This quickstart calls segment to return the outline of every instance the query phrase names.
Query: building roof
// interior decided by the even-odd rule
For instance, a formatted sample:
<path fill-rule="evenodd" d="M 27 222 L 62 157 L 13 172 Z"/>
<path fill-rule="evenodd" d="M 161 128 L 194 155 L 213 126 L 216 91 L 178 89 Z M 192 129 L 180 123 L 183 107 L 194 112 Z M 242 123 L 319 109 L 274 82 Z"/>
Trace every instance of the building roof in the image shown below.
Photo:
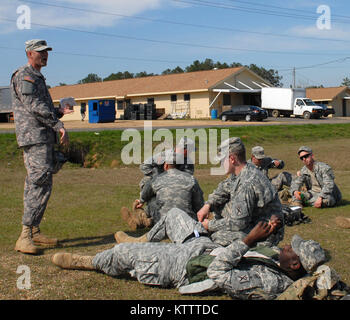
<path fill-rule="evenodd" d="M 73 97 L 77 100 L 82 99 L 86 99 L 108 97 L 112 98 L 117 97 L 132 96 L 154 94 L 184 92 L 192 92 L 208 90 L 211 87 L 230 76 L 243 70 L 246 67 L 238 67 L 236 68 L 230 68 L 205 71 L 190 72 L 177 74 L 163 75 L 110 81 L 70 85 L 54 87 L 49 89 L 52 99 L 56 101 L 63 97 Z"/>
<path fill-rule="evenodd" d="M 306 97 L 310 98 L 312 100 L 319 101 L 323 100 L 327 101 L 328 100 L 332 100 L 338 96 L 340 94 L 347 89 L 348 89 L 350 93 L 350 89 L 346 86 L 341 86 L 339 87 L 316 88 L 307 88 L 306 91 Z"/>

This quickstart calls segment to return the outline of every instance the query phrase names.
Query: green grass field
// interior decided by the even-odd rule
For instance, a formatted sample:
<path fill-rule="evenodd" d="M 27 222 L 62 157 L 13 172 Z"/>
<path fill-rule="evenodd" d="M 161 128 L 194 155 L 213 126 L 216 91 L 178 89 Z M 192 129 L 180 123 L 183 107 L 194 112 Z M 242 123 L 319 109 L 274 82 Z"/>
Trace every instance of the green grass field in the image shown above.
<path fill-rule="evenodd" d="M 0 134 L 0 227 L 0 299 L 179 299 L 231 299 L 227 296 L 183 297 L 175 289 L 161 289 L 142 285 L 132 279 L 114 279 L 103 274 L 95 272 L 62 270 L 51 264 L 50 259 L 55 252 L 64 251 L 92 255 L 115 245 L 113 234 L 119 230 L 127 231 L 129 227 L 120 219 L 120 207 L 129 205 L 138 197 L 139 191 L 138 182 L 143 177 L 136 166 L 124 166 L 120 160 L 120 151 L 123 145 L 120 140 L 121 131 L 106 131 L 96 135 L 92 133 L 71 133 L 71 141 L 89 146 L 89 157 L 95 156 L 94 165 L 89 168 L 68 164 L 55 176 L 53 192 L 41 226 L 42 231 L 61 240 L 61 248 L 46 248 L 41 256 L 22 255 L 13 250 L 21 229 L 23 187 L 25 175 L 21 152 L 17 148 L 14 135 L 8 134 Z M 339 207 L 326 209 L 305 208 L 303 212 L 311 218 L 312 223 L 286 227 L 285 239 L 282 244 L 289 242 L 293 234 L 297 233 L 301 236 L 319 241 L 326 250 L 330 260 L 327 264 L 335 268 L 345 283 L 350 284 L 350 256 L 349 241 L 350 229 L 340 229 L 335 224 L 335 217 L 339 215 L 350 217 L 350 125 L 300 125 L 294 126 L 251 127 L 230 128 L 230 136 L 241 136 L 246 145 L 248 158 L 252 146 L 259 144 L 264 145 L 266 154 L 285 160 L 286 164 L 285 170 L 295 173 L 303 165 L 295 154 L 301 144 L 312 146 L 316 158 L 327 163 L 333 167 L 337 183 L 343 194 L 343 201 Z M 210 165 L 200 165 L 194 173 L 207 197 L 224 177 L 209 175 Z M 20 276 L 16 271 L 19 265 L 27 265 L 31 272 L 31 290 L 21 290 L 17 289 L 17 281 Z M 138 232 L 129 234 L 142 234 Z"/>

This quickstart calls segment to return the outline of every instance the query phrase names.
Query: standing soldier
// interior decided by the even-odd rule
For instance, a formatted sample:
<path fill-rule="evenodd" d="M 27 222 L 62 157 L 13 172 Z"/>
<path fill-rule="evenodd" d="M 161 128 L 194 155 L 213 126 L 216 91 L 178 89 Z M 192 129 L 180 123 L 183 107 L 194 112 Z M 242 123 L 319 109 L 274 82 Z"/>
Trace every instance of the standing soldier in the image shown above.
<path fill-rule="evenodd" d="M 44 76 L 40 72 L 41 68 L 47 65 L 48 53 L 52 48 L 48 46 L 45 40 L 34 39 L 26 42 L 25 47 L 28 63 L 13 73 L 11 80 L 11 85 L 17 142 L 19 146 L 23 151 L 24 162 L 27 172 L 24 188 L 24 212 L 22 220 L 22 232 L 15 246 L 15 250 L 23 253 L 38 254 L 39 248 L 34 244 L 43 244 L 56 245 L 58 241 L 47 237 L 40 233 L 39 226 L 52 191 L 52 174 L 58 171 L 59 165 L 53 145 L 57 142 L 57 133 L 60 137 L 60 142 L 63 146 L 68 144 L 68 135 L 62 122 L 57 119 L 70 112 L 68 108 L 55 109 L 50 95 L 46 85 Z"/>

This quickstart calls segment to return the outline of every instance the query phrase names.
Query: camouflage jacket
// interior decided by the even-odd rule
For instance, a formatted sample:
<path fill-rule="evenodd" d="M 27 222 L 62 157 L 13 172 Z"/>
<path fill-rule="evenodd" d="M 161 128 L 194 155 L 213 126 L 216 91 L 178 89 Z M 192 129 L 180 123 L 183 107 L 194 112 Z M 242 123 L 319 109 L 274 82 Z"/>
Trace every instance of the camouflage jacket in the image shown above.
<path fill-rule="evenodd" d="M 207 274 L 217 285 L 234 298 L 239 299 L 259 299 L 263 298 L 272 299 L 283 292 L 293 281 L 277 266 L 276 261 L 272 259 L 268 259 L 271 265 L 276 265 L 276 268 L 260 263 L 253 263 L 242 258 L 248 252 L 249 248 L 244 242 L 237 240 L 220 252 L 209 266 L 207 270 Z M 261 294 L 256 295 L 260 290 Z"/>
<path fill-rule="evenodd" d="M 268 157 L 266 157 L 262 159 L 260 166 L 257 166 L 257 168 L 263 172 L 267 177 L 268 175 L 268 170 L 272 168 L 281 169 L 283 169 L 285 164 L 283 160 L 275 159 Z M 275 166 L 274 162 L 272 162 L 276 160 L 280 162 L 279 166 Z M 246 161 L 253 164 L 251 160 Z"/>
<path fill-rule="evenodd" d="M 341 193 L 334 181 L 335 177 L 333 171 L 331 167 L 325 163 L 317 161 L 314 162 L 313 172 L 315 173 L 315 177 L 321 188 L 320 197 L 325 198 L 330 195 L 331 195 L 335 198 L 337 202 L 341 200 Z M 305 165 L 300 172 L 300 176 L 296 177 L 296 179 L 293 179 L 290 191 L 293 195 L 295 191 L 299 191 L 301 187 L 305 184 L 307 190 L 311 190 L 312 184 L 310 173 L 307 167 Z"/>
<path fill-rule="evenodd" d="M 169 169 L 146 183 L 142 190 L 141 189 L 140 198 L 141 202 L 146 202 L 155 197 L 160 215 L 166 214 L 171 208 L 179 208 L 197 220 L 196 213 L 204 204 L 203 193 L 196 179 L 191 175 L 177 169 Z"/>
<path fill-rule="evenodd" d="M 274 214 L 280 216 L 283 222 L 282 209 L 277 193 L 271 184 L 268 178 L 252 164 L 247 164 L 238 176 L 228 178 L 210 195 L 207 202 L 210 206 L 211 210 L 219 205 L 224 205 L 228 208 L 222 212 L 221 217 L 219 216 L 209 222 L 209 231 L 213 232 L 221 230 L 234 231 L 242 231 L 249 232 L 256 224 L 259 220 L 268 219 Z"/>
<path fill-rule="evenodd" d="M 63 127 L 63 123 L 58 118 L 63 116 L 54 106 L 50 95 L 46 85 L 44 76 L 30 65 L 28 64 L 14 72 L 11 79 L 11 86 L 13 105 L 14 117 L 16 125 L 16 136 L 19 147 L 43 143 L 56 143 L 56 133 Z"/>
<path fill-rule="evenodd" d="M 165 160 L 165 151 L 163 151 L 145 160 L 139 167 L 142 173 L 146 176 L 155 177 L 155 176 L 164 172 L 164 168 L 163 168 Z M 189 163 L 187 157 L 184 157 L 184 163 L 182 164 L 177 165 L 177 168 L 182 171 L 186 172 L 192 175 L 193 175 L 194 171 L 194 167 L 193 163 Z"/>

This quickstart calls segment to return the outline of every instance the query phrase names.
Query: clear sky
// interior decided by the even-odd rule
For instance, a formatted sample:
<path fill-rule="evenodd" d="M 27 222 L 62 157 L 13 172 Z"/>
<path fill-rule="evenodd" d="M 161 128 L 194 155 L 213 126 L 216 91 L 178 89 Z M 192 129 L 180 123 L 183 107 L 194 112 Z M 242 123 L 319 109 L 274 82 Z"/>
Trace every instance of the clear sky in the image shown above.
<path fill-rule="evenodd" d="M 296 67 L 296 84 L 302 86 L 322 85 L 327 86 L 339 86 L 345 77 L 350 77 L 350 0 L 293 0 L 289 1 L 275 0 L 266 1 L 258 0 L 105 0 L 36 0 L 30 1 L 0 0 L 0 86 L 8 86 L 12 72 L 25 63 L 24 42 L 29 39 L 45 39 L 53 49 L 49 56 L 48 66 L 42 69 L 49 85 L 55 86 L 61 83 L 74 84 L 91 73 L 96 73 L 102 78 L 119 71 L 160 73 L 166 69 L 178 66 L 184 68 L 196 60 L 204 61 L 207 57 L 215 61 L 231 63 L 238 62 L 248 65 L 252 63 L 268 69 L 272 68 L 278 70 L 283 77 L 282 82 L 286 87 L 292 84 L 292 68 Z"/>

